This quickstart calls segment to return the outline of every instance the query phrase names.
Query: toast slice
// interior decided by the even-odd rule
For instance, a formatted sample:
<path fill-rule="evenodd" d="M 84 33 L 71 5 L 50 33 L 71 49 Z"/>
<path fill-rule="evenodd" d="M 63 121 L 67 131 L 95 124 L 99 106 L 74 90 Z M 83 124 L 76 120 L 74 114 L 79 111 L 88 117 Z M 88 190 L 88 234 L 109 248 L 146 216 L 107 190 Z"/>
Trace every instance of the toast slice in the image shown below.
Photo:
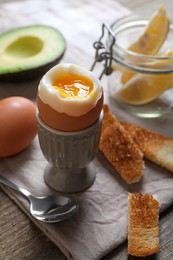
<path fill-rule="evenodd" d="M 134 141 L 142 151 L 144 153 L 144 157 L 153 162 L 165 168 L 173 173 L 173 138 L 167 137 L 163 135 L 153 132 L 139 126 L 135 125 L 125 122 L 121 122 L 122 124 L 132 137 Z"/>
<path fill-rule="evenodd" d="M 159 202 L 155 199 L 153 195 L 149 194 L 133 194 L 129 193 L 128 197 L 129 201 L 129 212 L 128 235 L 128 254 L 139 257 L 143 257 L 148 256 L 154 254 L 158 252 L 160 247 L 159 242 Z"/>
<path fill-rule="evenodd" d="M 141 151 L 138 147 L 134 142 L 132 138 L 124 128 L 115 116 L 113 116 L 106 105 L 103 106 L 104 112 L 104 116 L 102 124 L 102 128 L 100 141 L 99 148 L 103 152 L 105 156 L 110 162 L 125 181 L 129 184 L 138 182 L 141 178 L 143 173 L 144 164 L 143 159 L 143 155 Z"/>

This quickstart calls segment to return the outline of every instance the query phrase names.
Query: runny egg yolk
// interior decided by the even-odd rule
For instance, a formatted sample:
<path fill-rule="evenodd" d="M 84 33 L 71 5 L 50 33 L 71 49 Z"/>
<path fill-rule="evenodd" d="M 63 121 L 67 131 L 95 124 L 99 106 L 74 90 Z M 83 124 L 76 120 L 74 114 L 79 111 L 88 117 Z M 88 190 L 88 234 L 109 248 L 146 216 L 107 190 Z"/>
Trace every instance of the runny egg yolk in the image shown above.
<path fill-rule="evenodd" d="M 58 91 L 62 98 L 76 98 L 81 99 L 85 98 L 90 94 L 94 87 L 93 82 L 92 80 L 82 75 L 81 75 L 69 73 L 67 74 L 63 74 L 58 77 L 58 79 L 54 80 L 52 86 Z"/>

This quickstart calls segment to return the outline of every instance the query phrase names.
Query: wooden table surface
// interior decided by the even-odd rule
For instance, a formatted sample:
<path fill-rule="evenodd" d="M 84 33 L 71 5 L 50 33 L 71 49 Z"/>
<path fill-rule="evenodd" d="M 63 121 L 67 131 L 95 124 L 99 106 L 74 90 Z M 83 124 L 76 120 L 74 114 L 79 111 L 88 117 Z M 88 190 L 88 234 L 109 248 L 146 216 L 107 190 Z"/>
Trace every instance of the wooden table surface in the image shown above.
<path fill-rule="evenodd" d="M 25 215 L 5 194 L 1 189 L 0 192 L 0 210 L 1 208 L 0 217 L 0 260 L 20 260 L 24 259 L 51 260 L 65 260 L 66 258 L 60 250 L 28 219 Z M 173 205 L 160 215 L 160 241 L 162 245 L 162 249 L 157 256 L 151 256 L 146 259 L 165 260 L 169 260 L 173 259 L 173 241 L 172 237 L 173 231 Z M 160 0 L 118 0 L 120 3 L 136 13 L 140 13 L 144 10 L 149 13 L 153 13 L 161 2 Z M 127 242 L 126 242 L 113 251 L 110 255 L 105 257 L 104 259 L 120 260 L 131 259 L 137 259 L 136 257 L 127 257 Z M 171 0 L 164 0 L 164 4 L 166 7 L 172 20 L 173 18 L 173 6 Z M 0 4 L 10 2 L 14 1 L 0 0 Z"/>

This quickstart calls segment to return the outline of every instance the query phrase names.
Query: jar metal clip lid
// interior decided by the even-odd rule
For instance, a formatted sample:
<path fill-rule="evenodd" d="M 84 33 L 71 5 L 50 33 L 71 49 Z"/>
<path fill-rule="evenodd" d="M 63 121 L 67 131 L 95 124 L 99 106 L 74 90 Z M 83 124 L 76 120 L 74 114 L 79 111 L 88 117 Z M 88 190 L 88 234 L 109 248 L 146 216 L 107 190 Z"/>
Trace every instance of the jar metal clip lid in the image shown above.
<path fill-rule="evenodd" d="M 103 62 L 103 67 L 104 67 L 99 77 L 100 80 L 105 73 L 105 75 L 109 75 L 112 73 L 113 69 L 112 70 L 113 52 L 113 45 L 114 45 L 116 40 L 114 35 L 110 27 L 107 25 L 103 23 L 102 26 L 102 33 L 98 41 L 94 42 L 93 46 L 95 49 L 96 50 L 95 55 L 95 59 L 91 67 L 91 71 L 93 71 L 95 67 L 98 62 Z M 105 39 L 109 39 L 110 43 L 108 48 L 108 45 L 107 48 L 104 41 L 105 37 L 109 37 Z"/>

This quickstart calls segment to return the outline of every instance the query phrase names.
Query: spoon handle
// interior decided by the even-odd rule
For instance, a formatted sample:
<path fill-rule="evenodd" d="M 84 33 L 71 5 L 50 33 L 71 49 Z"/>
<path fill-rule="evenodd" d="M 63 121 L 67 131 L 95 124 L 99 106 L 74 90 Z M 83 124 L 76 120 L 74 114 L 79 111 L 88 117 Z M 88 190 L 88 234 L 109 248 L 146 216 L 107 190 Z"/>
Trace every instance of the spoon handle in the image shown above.
<path fill-rule="evenodd" d="M 29 200 L 29 196 L 32 195 L 26 190 L 22 188 L 17 186 L 17 185 L 13 183 L 1 176 L 0 177 L 0 183 L 1 183 L 7 186 L 20 193 L 27 197 Z"/>

